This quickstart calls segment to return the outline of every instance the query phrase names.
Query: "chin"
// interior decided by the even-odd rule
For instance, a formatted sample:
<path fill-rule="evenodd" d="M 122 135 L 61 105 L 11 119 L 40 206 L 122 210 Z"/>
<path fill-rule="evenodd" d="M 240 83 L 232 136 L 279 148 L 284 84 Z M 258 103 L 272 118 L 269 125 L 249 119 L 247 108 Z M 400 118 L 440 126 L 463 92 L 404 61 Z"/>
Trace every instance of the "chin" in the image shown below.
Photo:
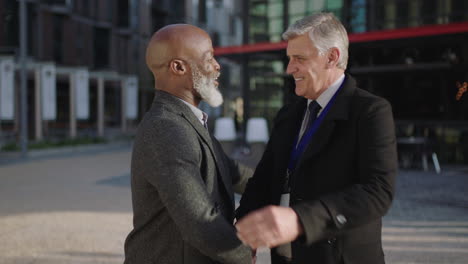
<path fill-rule="evenodd" d="M 223 102 L 223 97 L 221 93 L 216 86 L 212 86 L 212 88 L 206 91 L 208 92 L 202 96 L 203 100 L 207 103 L 212 107 L 216 107 L 220 106 Z"/>
<path fill-rule="evenodd" d="M 297 88 L 296 86 L 295 90 L 295 94 L 298 96 L 301 96 L 302 97 L 306 94 L 304 92 L 301 88 Z"/>

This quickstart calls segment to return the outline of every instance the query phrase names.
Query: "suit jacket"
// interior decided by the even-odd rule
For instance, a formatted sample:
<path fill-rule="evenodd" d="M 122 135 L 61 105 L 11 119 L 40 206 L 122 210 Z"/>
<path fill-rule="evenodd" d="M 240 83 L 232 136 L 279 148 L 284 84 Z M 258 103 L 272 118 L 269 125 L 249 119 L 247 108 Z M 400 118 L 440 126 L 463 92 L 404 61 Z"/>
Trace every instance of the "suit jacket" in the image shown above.
<path fill-rule="evenodd" d="M 304 228 L 304 234 L 292 243 L 293 263 L 319 263 L 323 264 L 342 263 L 374 264 L 385 263 L 381 243 L 381 219 L 390 207 L 394 193 L 394 184 L 397 168 L 396 139 L 391 107 L 387 101 L 358 88 L 352 76 L 347 76 L 342 88 L 338 93 L 334 103 L 299 160 L 290 180 L 291 193 L 290 204 L 297 214 Z M 253 210 L 272 204 L 278 205 L 294 140 L 299 131 L 306 106 L 306 99 L 302 98 L 296 102 L 281 109 L 276 117 L 271 137 L 264 154 L 253 176 L 249 181 L 237 212 L 237 217 L 240 218 Z"/>
<path fill-rule="evenodd" d="M 132 155 L 131 176 L 131 186 L 134 218 L 133 222 L 134 228 L 125 240 L 125 263 L 130 264 L 159 263 L 190 264 L 205 263 L 251 263 L 251 251 L 238 240 L 233 225 L 234 209 L 233 183 L 241 183 L 241 176 L 248 176 L 248 172 L 226 157 L 219 144 L 185 104 L 175 97 L 162 91 L 156 91 L 153 105 L 140 124 L 136 136 Z"/>

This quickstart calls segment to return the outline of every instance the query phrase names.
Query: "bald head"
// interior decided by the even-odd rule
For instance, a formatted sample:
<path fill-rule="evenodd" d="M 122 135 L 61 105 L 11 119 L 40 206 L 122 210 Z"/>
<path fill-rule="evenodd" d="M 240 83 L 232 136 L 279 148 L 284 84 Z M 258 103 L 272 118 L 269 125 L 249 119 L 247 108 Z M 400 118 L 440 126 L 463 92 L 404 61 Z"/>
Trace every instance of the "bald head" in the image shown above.
<path fill-rule="evenodd" d="M 154 33 L 149 42 L 146 52 L 146 62 L 148 67 L 156 77 L 160 71 L 164 69 L 172 59 L 191 60 L 196 60 L 201 54 L 200 45 L 203 41 L 211 46 L 211 40 L 208 34 L 203 30 L 194 26 L 186 24 L 175 24 L 166 26 Z"/>
<path fill-rule="evenodd" d="M 146 62 L 148 67 L 154 75 L 155 81 L 155 88 L 169 93 L 178 97 L 187 102 L 197 106 L 201 100 L 205 100 L 209 104 L 214 106 L 222 103 L 222 96 L 217 88 L 218 84 L 217 79 L 220 73 L 220 66 L 214 58 L 214 52 L 211 39 L 205 31 L 197 27 L 186 24 L 173 24 L 165 27 L 157 31 L 152 37 L 149 42 L 146 53 Z"/>

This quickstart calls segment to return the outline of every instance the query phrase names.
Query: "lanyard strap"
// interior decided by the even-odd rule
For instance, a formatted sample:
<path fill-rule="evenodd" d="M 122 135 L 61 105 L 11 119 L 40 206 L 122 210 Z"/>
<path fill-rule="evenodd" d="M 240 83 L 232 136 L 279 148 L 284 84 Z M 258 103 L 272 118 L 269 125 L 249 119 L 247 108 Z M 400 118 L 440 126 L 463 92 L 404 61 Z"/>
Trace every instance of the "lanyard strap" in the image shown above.
<path fill-rule="evenodd" d="M 306 131 L 297 145 L 299 135 L 297 135 L 293 145 L 293 149 L 291 153 L 289 162 L 288 167 L 289 172 L 292 172 L 295 168 L 300 157 L 311 140 L 316 132 L 318 128 L 324 119 L 329 110 L 333 104 L 339 91 L 340 91 L 343 85 L 346 80 L 346 77 L 342 83 L 321 113 L 317 118 L 312 124 Z"/>

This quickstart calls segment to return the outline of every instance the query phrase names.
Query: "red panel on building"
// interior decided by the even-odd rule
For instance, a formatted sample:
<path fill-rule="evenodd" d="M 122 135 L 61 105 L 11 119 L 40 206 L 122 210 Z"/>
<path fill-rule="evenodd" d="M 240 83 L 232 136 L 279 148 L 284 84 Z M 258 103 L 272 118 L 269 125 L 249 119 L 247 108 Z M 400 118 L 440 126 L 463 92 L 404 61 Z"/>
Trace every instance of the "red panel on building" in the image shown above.
<path fill-rule="evenodd" d="M 349 34 L 349 39 L 350 43 L 367 42 L 385 40 L 410 38 L 448 34 L 468 32 L 468 22 L 463 22 L 461 23 L 456 23 L 440 25 L 434 25 L 419 27 L 390 30 L 366 32 L 365 33 Z M 215 55 L 227 55 L 247 53 L 260 52 L 285 49 L 287 45 L 285 41 L 281 42 L 272 42 L 274 43 L 267 42 L 237 46 L 217 47 L 215 49 Z"/>

